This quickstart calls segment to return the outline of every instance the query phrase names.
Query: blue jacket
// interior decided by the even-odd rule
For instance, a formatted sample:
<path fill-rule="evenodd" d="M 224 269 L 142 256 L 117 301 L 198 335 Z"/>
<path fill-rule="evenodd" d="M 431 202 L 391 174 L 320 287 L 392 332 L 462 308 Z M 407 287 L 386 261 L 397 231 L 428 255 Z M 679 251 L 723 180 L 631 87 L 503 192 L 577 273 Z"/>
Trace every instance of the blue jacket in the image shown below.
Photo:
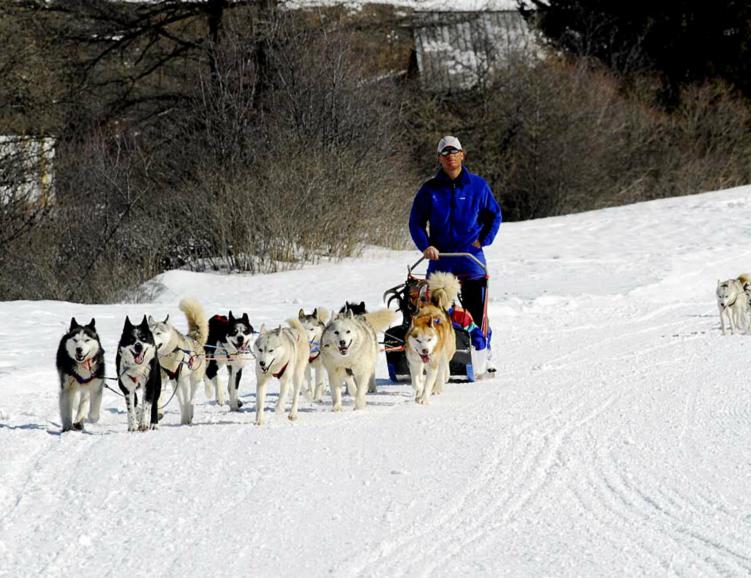
<path fill-rule="evenodd" d="M 441 169 L 435 176 L 424 183 L 415 197 L 410 215 L 409 226 L 412 238 L 420 252 L 432 245 L 442 252 L 470 252 L 485 264 L 485 258 L 481 247 L 492 244 L 502 222 L 501 210 L 487 182 L 482 178 L 469 172 L 465 167 L 453 182 Z M 430 262 L 428 273 L 435 271 L 447 271 L 466 279 L 474 279 L 486 276 L 484 270 L 472 260 L 466 258 L 445 258 Z M 479 240 L 481 248 L 473 247 L 472 243 Z"/>

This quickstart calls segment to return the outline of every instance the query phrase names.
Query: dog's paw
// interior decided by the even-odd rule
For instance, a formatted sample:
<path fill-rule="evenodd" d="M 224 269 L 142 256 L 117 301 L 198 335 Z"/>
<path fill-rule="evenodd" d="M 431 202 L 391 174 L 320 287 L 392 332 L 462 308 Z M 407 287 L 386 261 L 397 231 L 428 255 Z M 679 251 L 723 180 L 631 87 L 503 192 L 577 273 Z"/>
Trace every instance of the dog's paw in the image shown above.
<path fill-rule="evenodd" d="M 332 411 L 337 412 L 341 412 L 342 410 L 342 406 L 341 404 L 337 404 L 333 406 Z"/>
<path fill-rule="evenodd" d="M 295 421 L 299 418 L 298 417 L 297 413 L 290 413 L 288 416 L 288 420 L 291 421 Z"/>
<path fill-rule="evenodd" d="M 264 420 L 262 419 L 258 419 L 255 421 L 255 425 L 258 426 L 263 426 L 264 424 Z"/>
<path fill-rule="evenodd" d="M 240 400 L 237 400 L 237 407 L 238 409 L 243 407 L 244 403 Z"/>
<path fill-rule="evenodd" d="M 72 428 L 73 430 L 78 431 L 82 431 L 84 430 L 84 426 L 83 421 L 81 421 L 73 423 Z"/>

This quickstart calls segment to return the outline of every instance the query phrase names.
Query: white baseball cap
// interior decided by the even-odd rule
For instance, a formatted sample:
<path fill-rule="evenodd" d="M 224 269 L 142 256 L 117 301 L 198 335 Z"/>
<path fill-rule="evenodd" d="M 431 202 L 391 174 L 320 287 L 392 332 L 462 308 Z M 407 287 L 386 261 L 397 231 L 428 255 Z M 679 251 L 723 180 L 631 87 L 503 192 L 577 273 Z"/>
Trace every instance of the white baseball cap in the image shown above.
<path fill-rule="evenodd" d="M 452 147 L 460 151 L 463 150 L 460 142 L 457 137 L 451 136 L 445 136 L 441 138 L 438 144 L 437 151 L 440 154 L 444 149 L 448 147 Z"/>

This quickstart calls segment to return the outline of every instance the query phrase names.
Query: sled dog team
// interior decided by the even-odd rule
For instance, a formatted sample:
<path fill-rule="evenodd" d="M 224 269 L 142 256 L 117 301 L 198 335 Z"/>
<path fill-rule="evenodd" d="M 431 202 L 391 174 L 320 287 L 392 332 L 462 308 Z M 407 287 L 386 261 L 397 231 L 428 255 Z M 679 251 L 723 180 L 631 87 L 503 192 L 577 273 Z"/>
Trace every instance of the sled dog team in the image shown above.
<path fill-rule="evenodd" d="M 354 400 L 354 410 L 366 406 L 366 393 L 375 391 L 375 367 L 379 352 L 377 333 L 385 331 L 394 321 L 395 313 L 388 309 L 367 313 L 363 304 L 346 304 L 339 313 L 332 316 L 321 306 L 308 315 L 301 309 L 298 316 L 275 328 L 261 326 L 258 338 L 251 344 L 254 330 L 246 313 L 240 317 L 216 315 L 208 319 L 200 303 L 186 298 L 179 305 L 187 320 L 188 332 L 184 335 L 169 322 L 169 315 L 160 321 L 146 315 L 136 325 L 126 316 L 116 355 L 117 382 L 125 399 L 129 432 L 155 429 L 161 416 L 159 409 L 176 396 L 180 408 L 181 424 L 191 424 L 193 420 L 194 397 L 199 384 L 204 383 L 206 396 L 236 412 L 243 405 L 237 395 L 244 366 L 254 357 L 256 380 L 256 425 L 264 424 L 265 392 L 269 379 L 277 379 L 281 387 L 274 411 L 283 415 L 291 391 L 290 421 L 297 419 L 300 392 L 313 401 L 321 401 L 325 388 L 324 371 L 328 375 L 334 411 L 342 411 L 342 385 Z M 405 338 L 405 347 L 417 403 L 427 404 L 431 395 L 440 393 L 449 378 L 449 362 L 455 353 L 455 334 L 447 310 L 458 297 L 459 281 L 451 273 L 435 273 L 429 279 L 430 299 L 415 315 Z M 105 379 L 104 352 L 93 318 L 88 325 L 81 325 L 72 317 L 68 332 L 62 337 L 57 353 L 57 368 L 60 380 L 59 404 L 63 431 L 84 429 L 84 418 L 95 423 L 99 417 Z M 227 398 L 219 380 L 219 370 L 227 369 Z"/>
<path fill-rule="evenodd" d="M 751 333 L 751 277 L 747 274 L 741 274 L 736 278 L 717 282 L 716 294 L 720 317 L 722 334 L 726 336 L 726 323 L 732 335 L 738 332 Z"/>

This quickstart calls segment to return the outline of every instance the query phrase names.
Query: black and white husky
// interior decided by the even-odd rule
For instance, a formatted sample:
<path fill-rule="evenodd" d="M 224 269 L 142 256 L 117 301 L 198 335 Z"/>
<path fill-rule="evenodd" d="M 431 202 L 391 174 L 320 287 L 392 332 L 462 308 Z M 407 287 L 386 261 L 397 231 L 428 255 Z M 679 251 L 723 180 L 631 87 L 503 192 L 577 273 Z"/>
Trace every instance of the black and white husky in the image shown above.
<path fill-rule="evenodd" d="M 351 312 L 354 316 L 367 314 L 367 308 L 363 300 L 360 303 L 345 301 L 345 305 L 340 308 L 339 313 L 344 313 Z"/>
<path fill-rule="evenodd" d="M 153 334 L 149 327 L 146 315 L 139 325 L 133 325 L 128 317 L 126 317 L 116 356 L 116 363 L 119 386 L 126 400 L 128 419 L 128 431 L 156 429 L 158 421 L 158 402 L 161 391 L 161 373 Z M 142 403 L 138 406 L 137 390 L 141 389 Z"/>
<path fill-rule="evenodd" d="M 104 351 L 95 327 L 95 318 L 89 324 L 82 326 L 72 317 L 68 332 L 62 337 L 57 351 L 56 364 L 60 382 L 59 405 L 63 433 L 72 429 L 80 431 L 84 429 L 83 419 L 88 415 L 89 422 L 97 422 L 99 418 L 104 380 Z"/>
<path fill-rule="evenodd" d="M 236 411 L 242 406 L 242 402 L 238 399 L 238 391 L 243 369 L 246 363 L 251 356 L 250 345 L 251 337 L 254 331 L 246 312 L 237 319 L 230 310 L 228 317 L 223 315 L 216 315 L 209 319 L 209 332 L 206 344 L 209 359 L 204 380 L 206 397 L 210 399 L 215 396 L 219 405 L 224 405 L 226 401 L 224 390 L 219 383 L 218 372 L 223 366 L 227 367 L 229 376 L 227 386 L 230 400 L 229 405 L 231 411 Z"/>

